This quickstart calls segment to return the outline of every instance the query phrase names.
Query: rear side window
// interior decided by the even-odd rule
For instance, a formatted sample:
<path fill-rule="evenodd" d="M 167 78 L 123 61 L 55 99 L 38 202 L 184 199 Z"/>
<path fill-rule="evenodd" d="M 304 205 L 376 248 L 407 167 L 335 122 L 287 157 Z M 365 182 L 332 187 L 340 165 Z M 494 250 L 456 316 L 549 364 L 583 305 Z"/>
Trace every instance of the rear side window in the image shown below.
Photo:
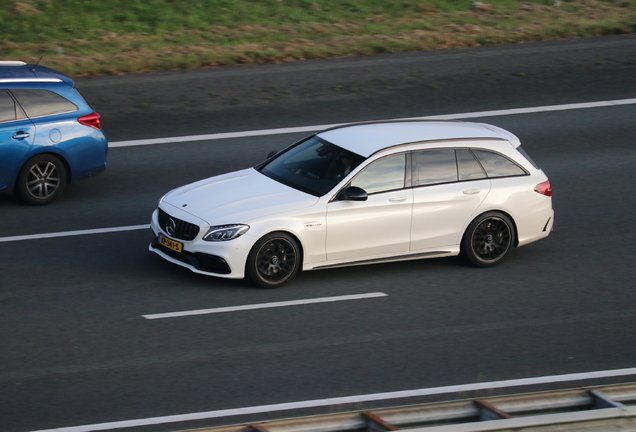
<path fill-rule="evenodd" d="M 457 181 L 458 177 L 455 153 L 454 149 L 443 149 L 439 150 L 431 150 L 415 152 L 413 155 L 415 164 L 415 174 L 413 180 L 413 185 L 418 186 L 452 182 Z"/>
<path fill-rule="evenodd" d="M 42 89 L 13 89 L 12 93 L 18 101 L 26 113 L 28 117 L 33 118 L 71 112 L 77 111 L 78 107 L 67 99 L 51 91 Z"/>
<path fill-rule="evenodd" d="M 0 122 L 14 121 L 16 120 L 23 119 L 24 115 L 20 109 L 16 105 L 12 97 L 4 90 L 0 90 Z"/>
<path fill-rule="evenodd" d="M 507 158 L 499 154 L 488 151 L 472 149 L 473 152 L 485 170 L 489 178 L 505 177 L 527 175 L 526 171 Z"/>

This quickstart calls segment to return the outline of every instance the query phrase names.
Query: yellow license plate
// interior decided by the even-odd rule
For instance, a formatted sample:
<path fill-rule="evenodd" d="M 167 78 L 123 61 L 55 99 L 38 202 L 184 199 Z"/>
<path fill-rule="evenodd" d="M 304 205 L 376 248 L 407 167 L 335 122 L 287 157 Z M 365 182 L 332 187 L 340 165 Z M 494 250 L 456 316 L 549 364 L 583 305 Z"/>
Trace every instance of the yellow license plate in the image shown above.
<path fill-rule="evenodd" d="M 159 234 L 159 241 L 161 245 L 167 248 L 180 253 L 183 252 L 183 244 L 179 242 L 170 239 L 166 237 L 162 234 Z"/>

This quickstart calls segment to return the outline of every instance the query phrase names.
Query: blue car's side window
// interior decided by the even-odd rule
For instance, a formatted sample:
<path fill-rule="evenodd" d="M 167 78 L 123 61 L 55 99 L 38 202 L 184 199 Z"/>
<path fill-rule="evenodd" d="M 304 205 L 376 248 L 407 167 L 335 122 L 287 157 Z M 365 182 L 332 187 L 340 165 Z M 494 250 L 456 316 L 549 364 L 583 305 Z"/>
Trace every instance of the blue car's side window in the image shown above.
<path fill-rule="evenodd" d="M 58 94 L 48 90 L 40 89 L 15 89 L 11 92 L 16 98 L 26 113 L 29 118 L 34 118 L 64 113 L 77 111 L 78 107 L 73 103 Z"/>

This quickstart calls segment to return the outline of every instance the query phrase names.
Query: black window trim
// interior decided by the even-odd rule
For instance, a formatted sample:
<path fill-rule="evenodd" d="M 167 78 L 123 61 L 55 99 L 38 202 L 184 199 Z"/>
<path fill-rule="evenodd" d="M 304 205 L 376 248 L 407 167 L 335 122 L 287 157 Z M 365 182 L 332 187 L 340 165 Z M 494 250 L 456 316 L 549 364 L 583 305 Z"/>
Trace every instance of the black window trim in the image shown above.
<path fill-rule="evenodd" d="M 497 151 L 490 149 L 479 147 L 435 147 L 437 148 L 432 148 L 413 150 L 410 152 L 422 152 L 434 150 L 453 150 L 455 153 L 455 162 L 457 167 L 457 171 L 459 174 L 457 155 L 457 150 L 468 150 L 480 166 L 485 175 L 485 177 L 477 179 L 470 179 L 460 180 L 458 175 L 458 180 L 452 181 L 435 183 L 420 185 L 413 185 L 411 181 L 412 188 L 429 187 L 457 183 L 462 183 L 474 181 L 489 180 L 528 176 L 531 174 L 526 169 L 518 163 L 507 156 Z M 522 170 L 524 174 L 513 175 L 493 177 L 488 176 L 488 173 L 479 159 L 474 153 L 473 150 L 486 151 L 500 156 L 506 159 Z M 412 159 L 411 171 L 412 169 L 411 177 L 414 178 L 417 176 L 416 171 L 417 168 L 414 156 Z"/>
<path fill-rule="evenodd" d="M 437 147 L 405 151 L 406 157 L 406 163 L 405 182 L 403 188 L 387 190 L 385 191 L 370 193 L 369 196 L 381 193 L 392 192 L 399 190 L 427 187 L 458 183 L 462 183 L 486 180 L 490 180 L 528 176 L 531 175 L 524 167 L 509 157 L 495 150 L 479 147 Z M 411 155 L 415 152 L 423 152 L 433 150 L 453 150 L 455 155 L 455 162 L 458 170 L 457 150 L 468 150 L 482 169 L 486 177 L 475 179 L 468 179 L 462 180 L 458 179 L 454 181 L 443 182 L 421 185 L 414 185 L 413 180 L 416 176 L 416 165 L 415 158 Z M 495 177 L 490 177 L 478 157 L 474 154 L 473 150 L 486 151 L 500 156 L 506 159 L 522 170 L 524 174 Z M 350 186 L 352 179 L 336 192 L 330 200 L 330 202 L 334 201 L 341 191 Z M 384 158 L 400 154 L 400 152 L 395 152 L 382 157 L 375 160 L 371 163 Z"/>
<path fill-rule="evenodd" d="M 8 120 L 0 121 L 1 124 L 8 124 L 8 123 L 21 121 L 30 120 L 19 103 L 18 102 L 10 90 L 11 89 L 0 88 L 0 91 L 4 91 L 8 94 L 9 98 L 13 100 L 16 118 L 13 120 Z M 18 115 L 21 114 L 21 117 Z"/>

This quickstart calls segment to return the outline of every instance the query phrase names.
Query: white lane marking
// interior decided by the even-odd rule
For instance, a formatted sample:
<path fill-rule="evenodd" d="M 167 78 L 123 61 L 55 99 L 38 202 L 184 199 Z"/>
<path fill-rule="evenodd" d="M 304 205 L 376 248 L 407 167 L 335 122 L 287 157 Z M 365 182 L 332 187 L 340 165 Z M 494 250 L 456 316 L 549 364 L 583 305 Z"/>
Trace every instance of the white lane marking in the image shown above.
<path fill-rule="evenodd" d="M 271 308 L 311 304 L 352 300 L 382 297 L 389 295 L 381 292 L 338 296 L 277 302 L 257 304 L 215 308 L 176 312 L 142 315 L 143 318 L 150 319 L 157 319 L 179 317 L 230 312 L 250 310 Z"/>
<path fill-rule="evenodd" d="M 636 375 L 636 368 L 627 368 L 612 370 L 547 376 L 458 385 L 429 388 L 343 397 L 264 405 L 249 407 L 183 414 L 114 422 L 32 431 L 35 432 L 85 432 L 117 429 L 216 418 L 309 408 L 404 398 L 493 389 L 576 381 L 625 376 Z"/>
<path fill-rule="evenodd" d="M 29 235 L 24 235 L 4 237 L 0 237 L 0 243 L 7 242 L 30 240 L 39 239 L 84 235 L 118 232 L 147 229 L 151 228 L 149 224 L 144 225 L 126 226 L 107 228 L 92 229 L 71 231 L 49 233 Z"/>
<path fill-rule="evenodd" d="M 110 148 L 173 143 L 188 142 L 260 136 L 318 131 L 348 124 L 348 123 L 333 124 L 283 128 L 235 132 L 162 138 L 112 142 L 108 144 Z M 419 117 L 392 119 L 397 121 L 404 120 L 449 120 L 499 116 L 568 110 L 607 107 L 623 105 L 636 104 L 636 98 L 628 99 L 603 101 L 584 103 L 568 104 L 523 108 L 502 110 L 498 110 Z"/>

